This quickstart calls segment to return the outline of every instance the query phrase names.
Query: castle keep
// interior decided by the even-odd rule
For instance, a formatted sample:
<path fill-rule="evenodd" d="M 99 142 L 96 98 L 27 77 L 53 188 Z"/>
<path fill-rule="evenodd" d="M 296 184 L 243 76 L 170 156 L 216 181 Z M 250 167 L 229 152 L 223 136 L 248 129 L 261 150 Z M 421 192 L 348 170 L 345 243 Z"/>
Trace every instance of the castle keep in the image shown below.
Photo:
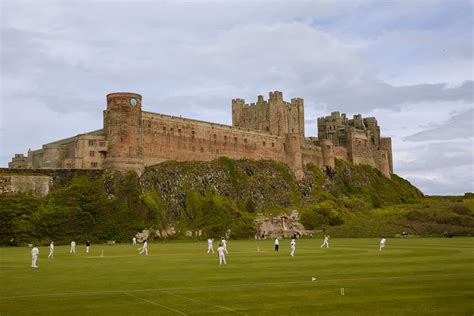
<path fill-rule="evenodd" d="M 311 163 L 322 166 L 334 166 L 334 158 L 344 159 L 357 164 L 368 164 L 378 169 L 388 177 L 393 173 L 391 139 L 380 136 L 380 129 L 375 118 L 366 118 L 356 115 L 351 119 L 338 112 L 333 112 L 330 116 L 318 118 L 318 137 L 305 137 L 304 126 L 304 101 L 300 98 L 295 98 L 286 103 L 281 92 L 276 91 L 269 94 L 269 100 L 259 95 L 256 103 L 246 104 L 243 99 L 232 99 L 232 126 L 142 111 L 142 96 L 134 93 L 114 93 L 107 95 L 107 107 L 104 113 L 104 125 L 102 129 L 46 144 L 40 150 L 29 150 L 27 156 L 17 153 L 9 164 L 9 168 L 86 169 L 99 169 L 108 168 L 122 170 L 134 170 L 140 173 L 144 167 L 168 160 L 212 160 L 222 156 L 234 159 L 264 159 L 281 161 L 288 164 L 298 178 L 302 178 L 304 164 Z"/>

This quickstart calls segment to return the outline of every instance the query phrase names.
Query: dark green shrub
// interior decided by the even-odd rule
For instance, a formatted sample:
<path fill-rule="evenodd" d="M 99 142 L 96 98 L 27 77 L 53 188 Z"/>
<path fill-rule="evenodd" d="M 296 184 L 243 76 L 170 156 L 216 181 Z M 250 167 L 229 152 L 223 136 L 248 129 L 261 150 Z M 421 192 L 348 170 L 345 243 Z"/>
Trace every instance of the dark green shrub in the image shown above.
<path fill-rule="evenodd" d="M 407 218 L 412 221 L 421 220 L 423 218 L 423 214 L 418 210 L 412 210 L 407 213 Z"/>
<path fill-rule="evenodd" d="M 344 221 L 342 217 L 338 215 L 334 215 L 329 217 L 329 225 L 334 226 L 336 226 L 344 224 Z"/>
<path fill-rule="evenodd" d="M 470 209 L 463 205 L 455 205 L 450 208 L 450 209 L 452 212 L 460 215 L 469 215 L 471 213 Z"/>

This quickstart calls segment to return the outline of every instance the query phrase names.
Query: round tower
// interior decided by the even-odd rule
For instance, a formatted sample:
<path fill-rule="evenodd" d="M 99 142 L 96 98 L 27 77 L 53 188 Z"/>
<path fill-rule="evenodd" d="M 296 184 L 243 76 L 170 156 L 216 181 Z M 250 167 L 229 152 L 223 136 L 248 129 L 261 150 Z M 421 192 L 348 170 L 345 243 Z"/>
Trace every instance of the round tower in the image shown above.
<path fill-rule="evenodd" d="M 142 98 L 140 94 L 125 92 L 112 93 L 107 95 L 107 108 L 104 112 L 104 126 L 106 138 L 108 143 L 107 148 L 107 154 L 104 163 L 104 168 L 120 170 L 124 171 L 133 170 L 140 174 L 143 170 L 144 166 L 143 157 L 143 132 L 142 111 L 141 107 L 142 103 Z"/>
<path fill-rule="evenodd" d="M 303 179 L 304 175 L 303 166 L 303 161 L 301 147 L 301 136 L 296 133 L 289 133 L 285 135 L 286 140 L 285 142 L 286 146 L 285 154 L 286 152 L 287 162 L 288 166 L 292 169 L 297 179 L 299 180 Z"/>
<path fill-rule="evenodd" d="M 332 168 L 335 166 L 334 151 L 334 145 L 331 139 L 322 139 L 320 145 L 321 143 L 322 152 L 323 164 L 324 166 L 328 166 Z"/>

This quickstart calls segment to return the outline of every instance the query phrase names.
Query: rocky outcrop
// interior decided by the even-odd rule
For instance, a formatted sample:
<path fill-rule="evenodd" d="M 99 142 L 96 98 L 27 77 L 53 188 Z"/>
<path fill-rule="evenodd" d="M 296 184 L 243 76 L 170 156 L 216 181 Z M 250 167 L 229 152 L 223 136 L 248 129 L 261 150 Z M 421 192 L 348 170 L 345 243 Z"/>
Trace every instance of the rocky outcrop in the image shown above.
<path fill-rule="evenodd" d="M 256 235 L 257 239 L 266 238 L 286 237 L 290 237 L 295 234 L 299 236 L 305 236 L 313 233 L 313 231 L 305 229 L 303 225 L 299 222 L 299 213 L 296 209 L 290 212 L 292 213 L 284 213 L 274 216 L 265 216 L 261 215 L 257 216 L 255 220 L 255 224 L 257 229 L 257 233 Z"/>
<path fill-rule="evenodd" d="M 75 170 L 53 169 L 16 169 L 0 168 L 0 195 L 8 195 L 18 193 L 30 193 L 37 196 L 44 196 L 56 188 L 70 185 L 73 178 L 77 176 L 85 176 L 91 179 L 95 179 L 103 175 L 103 170 Z"/>
<path fill-rule="evenodd" d="M 52 187 L 53 181 L 50 176 L 38 175 L 23 175 L 19 174 L 17 175 L 0 175 L 0 195 L 5 195 L 17 193 L 30 193 L 37 196 L 43 196 L 47 195 L 50 191 Z"/>

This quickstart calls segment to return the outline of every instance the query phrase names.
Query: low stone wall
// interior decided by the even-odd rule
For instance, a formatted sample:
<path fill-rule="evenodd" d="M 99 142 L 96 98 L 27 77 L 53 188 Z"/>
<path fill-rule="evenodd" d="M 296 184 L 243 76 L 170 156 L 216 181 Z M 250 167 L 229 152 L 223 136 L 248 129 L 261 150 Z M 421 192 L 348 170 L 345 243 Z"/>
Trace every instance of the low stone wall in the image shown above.
<path fill-rule="evenodd" d="M 5 195 L 19 193 L 30 193 L 37 196 L 43 196 L 49 193 L 53 182 L 52 177 L 48 176 L 36 175 L 0 175 L 0 195 Z"/>
<path fill-rule="evenodd" d="M 90 178 L 96 178 L 102 175 L 103 171 L 101 170 L 71 170 L 49 169 L 16 169 L 0 168 L 0 195 L 6 195 L 18 193 L 30 193 L 37 196 L 43 196 L 49 193 L 54 188 L 64 186 L 70 183 L 71 179 L 75 176 L 85 175 Z"/>

